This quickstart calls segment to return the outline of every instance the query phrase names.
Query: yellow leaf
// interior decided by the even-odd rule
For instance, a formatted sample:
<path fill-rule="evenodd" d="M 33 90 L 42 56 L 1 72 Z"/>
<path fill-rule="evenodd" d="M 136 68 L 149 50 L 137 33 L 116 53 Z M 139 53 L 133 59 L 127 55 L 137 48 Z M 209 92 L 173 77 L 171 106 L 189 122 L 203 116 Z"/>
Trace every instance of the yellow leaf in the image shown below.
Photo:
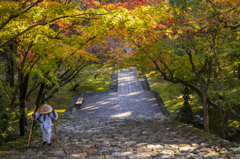
<path fill-rule="evenodd" d="M 182 30 L 178 30 L 178 34 L 183 34 L 183 31 Z"/>
<path fill-rule="evenodd" d="M 171 29 L 167 29 L 166 32 L 168 33 L 172 33 L 172 30 Z"/>
<path fill-rule="evenodd" d="M 180 36 L 176 35 L 172 38 L 175 39 L 176 39 Z"/>

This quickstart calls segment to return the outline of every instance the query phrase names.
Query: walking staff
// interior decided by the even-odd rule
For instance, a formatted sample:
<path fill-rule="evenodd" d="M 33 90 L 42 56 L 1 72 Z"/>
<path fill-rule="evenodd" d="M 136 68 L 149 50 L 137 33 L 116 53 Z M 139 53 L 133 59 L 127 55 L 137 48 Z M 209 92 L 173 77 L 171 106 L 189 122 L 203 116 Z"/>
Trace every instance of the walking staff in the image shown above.
<path fill-rule="evenodd" d="M 31 127 L 30 131 L 28 143 L 28 147 L 29 147 L 31 136 L 32 129 L 33 123 L 33 119 L 34 121 L 33 117 L 32 115 L 32 118 Z M 36 105 L 35 105 L 33 113 L 34 113 L 36 109 Z"/>
<path fill-rule="evenodd" d="M 55 114 L 53 119 L 54 121 L 54 126 L 55 134 L 56 144 L 57 146 L 57 139 L 56 126 L 55 116 L 56 118 Z"/>

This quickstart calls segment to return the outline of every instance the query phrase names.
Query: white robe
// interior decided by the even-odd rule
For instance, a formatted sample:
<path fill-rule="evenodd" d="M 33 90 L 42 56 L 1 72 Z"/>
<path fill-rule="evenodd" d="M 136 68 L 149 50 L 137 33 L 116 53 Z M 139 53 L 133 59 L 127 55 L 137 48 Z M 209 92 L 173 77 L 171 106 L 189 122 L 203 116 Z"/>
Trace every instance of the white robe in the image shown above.
<path fill-rule="evenodd" d="M 50 116 L 50 118 L 48 114 L 46 114 L 46 118 L 44 121 L 44 114 L 41 114 L 37 111 L 35 114 L 35 119 L 34 120 L 38 119 L 39 117 L 39 119 L 41 123 L 40 122 L 40 127 L 43 128 L 47 129 L 51 128 L 52 124 L 53 126 L 51 119 L 52 118 L 53 118 L 53 114 L 51 111 Z M 57 120 L 58 116 L 59 115 L 55 112 L 56 113 L 56 117 L 54 119 Z"/>
<path fill-rule="evenodd" d="M 43 138 L 43 142 L 47 142 L 48 144 L 51 143 L 51 126 L 53 125 L 51 119 L 52 117 L 53 119 L 53 115 L 52 111 L 49 116 L 48 114 L 45 115 L 46 117 L 44 121 L 44 114 L 41 114 L 38 112 L 35 113 L 35 117 L 34 121 L 35 120 L 39 118 L 40 122 L 41 122 L 40 125 L 42 132 Z M 56 115 L 54 118 L 56 121 L 58 117 L 58 115 L 55 111 Z"/>

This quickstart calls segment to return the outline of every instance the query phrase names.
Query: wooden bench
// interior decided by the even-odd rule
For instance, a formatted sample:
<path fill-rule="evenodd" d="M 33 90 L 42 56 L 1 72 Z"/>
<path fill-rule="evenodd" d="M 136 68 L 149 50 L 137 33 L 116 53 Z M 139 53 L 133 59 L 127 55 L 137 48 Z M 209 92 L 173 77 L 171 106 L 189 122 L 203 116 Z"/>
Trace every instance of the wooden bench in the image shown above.
<path fill-rule="evenodd" d="M 79 97 L 76 102 L 75 104 L 76 108 L 80 109 L 83 102 L 83 97 Z"/>

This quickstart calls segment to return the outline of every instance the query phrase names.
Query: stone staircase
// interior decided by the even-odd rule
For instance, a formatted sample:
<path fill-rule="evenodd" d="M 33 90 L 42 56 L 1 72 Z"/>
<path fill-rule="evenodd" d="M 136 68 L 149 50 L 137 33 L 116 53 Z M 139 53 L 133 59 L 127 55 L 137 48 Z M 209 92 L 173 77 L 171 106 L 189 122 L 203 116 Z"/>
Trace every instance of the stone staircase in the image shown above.
<path fill-rule="evenodd" d="M 240 158 L 239 154 L 233 154 L 228 148 L 232 145 L 222 140 L 214 138 L 213 136 L 206 135 L 202 132 L 196 131 L 193 127 L 169 120 L 165 118 L 152 92 L 144 90 L 139 79 L 136 76 L 135 69 L 131 69 L 118 72 L 118 92 L 86 93 L 84 97 L 84 101 L 81 109 L 74 109 L 70 119 L 57 123 L 58 146 L 53 140 L 52 146 L 45 145 L 43 147 L 41 138 L 33 140 L 29 148 L 25 147 L 10 151 L 10 155 L 0 157 L 0 158 L 23 159 L 113 159 L 146 159 L 151 158 L 155 159 L 168 158 L 209 158 Z"/>
<path fill-rule="evenodd" d="M 53 146 L 42 146 L 40 140 L 32 141 L 30 148 L 26 148 L 11 156 L 5 158 L 22 159 L 26 159 L 30 158 L 35 159 L 70 159 L 74 158 L 83 159 L 143 159 L 152 158 L 154 159 L 167 158 L 239 158 L 240 155 L 234 154 L 227 150 L 226 143 L 222 140 L 214 140 L 214 137 L 208 135 L 204 136 L 190 126 L 185 125 L 166 119 L 120 119 L 106 120 L 102 119 L 93 121 L 85 120 L 80 121 L 75 119 L 71 119 L 58 125 L 58 147 L 53 141 Z M 35 145 L 34 142 L 38 142 Z"/>

